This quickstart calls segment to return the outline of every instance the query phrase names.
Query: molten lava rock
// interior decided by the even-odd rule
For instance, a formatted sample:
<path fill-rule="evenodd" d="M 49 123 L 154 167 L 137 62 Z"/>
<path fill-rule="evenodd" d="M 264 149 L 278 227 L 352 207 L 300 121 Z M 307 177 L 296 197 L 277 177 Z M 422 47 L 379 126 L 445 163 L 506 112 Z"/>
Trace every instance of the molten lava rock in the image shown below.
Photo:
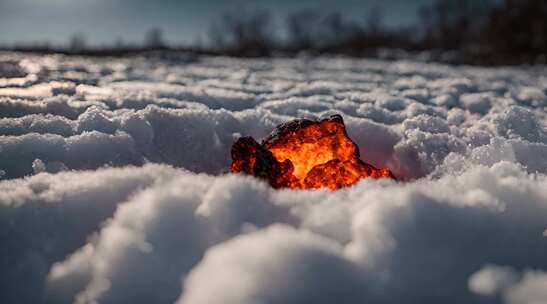
<path fill-rule="evenodd" d="M 378 169 L 360 159 L 359 150 L 355 143 L 347 135 L 342 117 L 338 115 L 333 115 L 325 119 L 317 121 L 300 119 L 279 125 L 272 133 L 262 140 L 260 144 L 251 137 L 241 137 L 233 144 L 231 153 L 232 157 L 231 171 L 235 173 L 240 172 L 255 176 L 268 181 L 271 186 L 275 188 L 283 187 L 305 189 L 326 187 L 333 190 L 354 184 L 361 178 L 371 177 L 376 178 L 394 178 L 389 169 Z"/>

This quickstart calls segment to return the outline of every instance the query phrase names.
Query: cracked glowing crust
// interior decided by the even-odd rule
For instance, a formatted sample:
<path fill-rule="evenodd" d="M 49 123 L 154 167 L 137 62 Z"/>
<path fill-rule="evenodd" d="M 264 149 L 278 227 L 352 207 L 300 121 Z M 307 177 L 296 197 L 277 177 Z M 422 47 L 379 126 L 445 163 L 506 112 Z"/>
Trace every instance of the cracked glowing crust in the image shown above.
<path fill-rule="evenodd" d="M 252 137 L 242 137 L 232 146 L 232 172 L 243 172 L 266 180 L 275 188 L 282 187 L 308 189 L 325 187 L 333 190 L 352 185 L 360 179 L 369 177 L 378 178 L 394 178 L 389 169 L 378 169 L 360 159 L 359 150 L 355 143 L 348 137 L 342 117 L 338 115 L 333 115 L 325 119 L 317 121 L 300 119 L 279 125 L 276 129 L 259 144 Z"/>

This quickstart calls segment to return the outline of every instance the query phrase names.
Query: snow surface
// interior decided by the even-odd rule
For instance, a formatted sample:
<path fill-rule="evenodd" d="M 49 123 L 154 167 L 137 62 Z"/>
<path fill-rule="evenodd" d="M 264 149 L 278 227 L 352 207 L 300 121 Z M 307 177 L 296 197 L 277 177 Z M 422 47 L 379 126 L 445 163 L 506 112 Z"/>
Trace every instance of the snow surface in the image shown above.
<path fill-rule="evenodd" d="M 282 59 L 243 59 L 162 55 L 116 59 L 45 56 L 0 52 L 0 298 L 2 303 L 210 303 L 480 303 L 545 304 L 547 283 L 547 70 L 543 66 L 504 68 L 457 67 L 408 61 L 393 62 L 333 57 Z M 350 137 L 360 146 L 362 159 L 375 165 L 389 167 L 402 182 L 365 180 L 352 187 L 334 192 L 326 191 L 274 190 L 254 178 L 228 174 L 231 144 L 240 135 L 265 136 L 278 124 L 297 117 L 315 118 L 334 113 L 343 114 Z"/>

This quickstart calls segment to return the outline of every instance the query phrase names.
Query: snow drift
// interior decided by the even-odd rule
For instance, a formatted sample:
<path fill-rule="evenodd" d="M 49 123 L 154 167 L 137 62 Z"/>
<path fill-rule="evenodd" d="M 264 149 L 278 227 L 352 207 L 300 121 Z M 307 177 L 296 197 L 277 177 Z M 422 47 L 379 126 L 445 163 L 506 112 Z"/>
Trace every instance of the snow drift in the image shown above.
<path fill-rule="evenodd" d="M 544 67 L 496 68 L 456 67 L 407 61 L 389 62 L 331 57 L 284 59 L 244 59 L 202 57 L 192 61 L 169 57 L 87 58 L 1 53 L 0 58 L 0 238 L 0 297 L 4 303 L 501 303 L 538 303 L 545 298 L 547 262 L 547 74 Z M 252 177 L 229 174 L 231 144 L 241 136 L 265 137 L 277 124 L 296 118 L 318 119 L 333 114 L 343 115 L 348 134 L 361 149 L 360 154 L 374 166 L 389 168 L 402 182 L 366 179 L 349 188 L 337 191 L 275 190 Z"/>

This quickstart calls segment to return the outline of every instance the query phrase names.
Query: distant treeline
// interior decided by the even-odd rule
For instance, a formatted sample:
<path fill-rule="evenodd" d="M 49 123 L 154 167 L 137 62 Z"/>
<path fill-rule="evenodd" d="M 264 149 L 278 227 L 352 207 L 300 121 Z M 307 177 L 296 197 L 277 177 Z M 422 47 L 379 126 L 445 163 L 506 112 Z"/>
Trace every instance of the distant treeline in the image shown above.
<path fill-rule="evenodd" d="M 547 63 L 547 0 L 438 0 L 431 4 L 423 7 L 419 11 L 420 20 L 418 24 L 393 29 L 384 26 L 381 9 L 377 8 L 370 11 L 362 22 L 351 20 L 337 13 L 323 14 L 311 11 L 303 11 L 292 14 L 287 18 L 285 35 L 278 35 L 273 31 L 272 20 L 267 12 L 261 11 L 246 14 L 238 13 L 226 14 L 211 32 L 212 47 L 219 52 L 237 56 L 266 56 L 278 53 L 291 53 L 300 52 L 345 54 L 355 56 L 372 56 L 380 54 L 398 54 L 384 51 L 398 49 L 403 52 L 418 53 L 426 50 L 432 58 L 456 63 L 493 64 Z"/>
<path fill-rule="evenodd" d="M 420 22 L 396 28 L 386 26 L 383 21 L 383 10 L 378 6 L 368 11 L 361 20 L 354 20 L 335 12 L 328 13 L 306 10 L 293 13 L 279 23 L 269 12 L 260 10 L 251 11 L 243 9 L 226 13 L 211 26 L 207 42 L 189 47 L 173 47 L 164 42 L 161 30 L 153 29 L 146 33 L 143 45 L 131 45 L 118 41 L 113 45 L 92 48 L 86 47 L 84 36 L 76 33 L 66 48 L 45 46 L 17 46 L 17 50 L 44 52 L 59 52 L 88 55 L 122 55 L 154 50 L 171 50 L 199 54 L 203 53 L 246 57 L 288 55 L 301 53 L 318 54 L 342 54 L 352 56 L 361 56 L 389 58 L 400 58 L 406 56 L 420 56 L 425 60 L 485 65 L 547 63 L 547 0 L 438 0 L 421 8 L 418 13 Z"/>

